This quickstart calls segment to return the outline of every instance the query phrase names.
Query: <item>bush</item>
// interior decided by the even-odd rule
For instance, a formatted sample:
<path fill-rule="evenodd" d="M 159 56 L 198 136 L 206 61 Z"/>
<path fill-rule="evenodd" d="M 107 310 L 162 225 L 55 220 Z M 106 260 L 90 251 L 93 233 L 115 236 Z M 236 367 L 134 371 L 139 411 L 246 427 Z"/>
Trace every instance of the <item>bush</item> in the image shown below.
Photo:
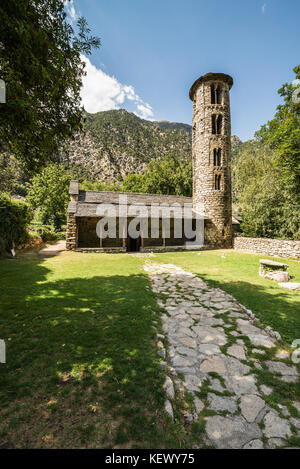
<path fill-rule="evenodd" d="M 41 238 L 43 242 L 53 241 L 64 240 L 66 236 L 66 233 L 64 232 L 59 232 L 53 231 L 47 228 L 48 227 L 44 227 L 40 229 L 38 229 L 38 233 Z"/>
<path fill-rule="evenodd" d="M 17 200 L 10 199 L 10 197 L 6 194 L 0 194 L 0 253 L 8 252 L 15 246 L 26 243 L 28 241 L 29 237 L 27 229 L 29 223 L 32 217 L 32 212 L 29 205 L 27 203 Z"/>
<path fill-rule="evenodd" d="M 56 233 L 46 228 L 41 228 L 43 229 L 38 230 L 38 232 L 40 236 L 41 237 L 43 242 L 54 241 L 56 241 L 57 238 Z"/>
<path fill-rule="evenodd" d="M 91 181 L 87 179 L 85 179 L 81 184 L 81 189 L 84 190 L 105 191 L 114 192 L 118 192 L 122 191 L 122 185 L 121 183 L 106 181 Z"/>
<path fill-rule="evenodd" d="M 29 231 L 28 234 L 29 235 L 28 238 L 25 243 L 22 243 L 18 245 L 18 249 L 31 249 L 40 248 L 42 244 L 42 240 L 38 233 L 34 231 Z"/>

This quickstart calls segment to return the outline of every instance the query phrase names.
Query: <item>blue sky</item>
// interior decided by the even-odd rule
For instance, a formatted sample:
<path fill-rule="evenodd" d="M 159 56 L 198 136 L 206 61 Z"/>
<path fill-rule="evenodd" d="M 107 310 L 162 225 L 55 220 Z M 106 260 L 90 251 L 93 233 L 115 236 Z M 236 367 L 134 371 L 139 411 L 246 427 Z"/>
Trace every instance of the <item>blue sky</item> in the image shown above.
<path fill-rule="evenodd" d="M 87 61 L 87 75 L 82 93 L 84 105 L 88 111 L 93 112 L 110 109 L 124 108 L 145 118 L 190 123 L 192 118 L 192 105 L 188 96 L 189 88 L 199 76 L 208 72 L 221 72 L 230 74 L 235 81 L 231 92 L 232 134 L 237 135 L 243 140 L 249 139 L 260 126 L 272 118 L 281 97 L 276 93 L 284 82 L 290 82 L 295 78 L 292 69 L 300 63 L 300 0 L 96 0 L 71 0 L 68 4 L 70 19 L 82 15 L 86 18 L 93 33 L 101 37 L 102 47 L 93 52 Z"/>

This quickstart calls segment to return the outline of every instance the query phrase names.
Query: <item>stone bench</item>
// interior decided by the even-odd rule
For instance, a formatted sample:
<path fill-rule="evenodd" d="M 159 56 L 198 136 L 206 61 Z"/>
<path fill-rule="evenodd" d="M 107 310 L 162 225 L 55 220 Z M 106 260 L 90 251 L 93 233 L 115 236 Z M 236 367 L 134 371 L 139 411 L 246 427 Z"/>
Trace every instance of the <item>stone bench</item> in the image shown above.
<path fill-rule="evenodd" d="M 286 264 L 270 260 L 264 259 L 260 259 L 259 274 L 261 276 L 265 278 L 279 282 L 288 282 L 290 279 L 289 273 L 287 271 L 288 265 Z"/>

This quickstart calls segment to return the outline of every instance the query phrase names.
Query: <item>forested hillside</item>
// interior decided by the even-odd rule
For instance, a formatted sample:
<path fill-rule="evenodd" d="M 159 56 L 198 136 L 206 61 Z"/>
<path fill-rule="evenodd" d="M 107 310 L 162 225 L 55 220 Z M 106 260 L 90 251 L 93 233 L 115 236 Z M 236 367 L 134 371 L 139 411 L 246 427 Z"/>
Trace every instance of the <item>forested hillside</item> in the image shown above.
<path fill-rule="evenodd" d="M 87 183 L 99 183 L 99 188 L 107 186 L 108 190 L 112 190 L 124 180 L 129 174 L 143 174 L 150 161 L 159 161 L 170 154 L 178 158 L 182 161 L 191 161 L 192 150 L 191 141 L 191 126 L 187 124 L 164 121 L 149 121 L 141 119 L 134 114 L 122 109 L 101 112 L 94 114 L 86 114 L 81 132 L 75 134 L 74 138 L 62 146 L 57 156 L 57 161 L 69 172 L 71 176 Z M 30 181 L 32 174 L 24 171 L 20 163 L 8 152 L 0 151 L 0 190 L 14 194 L 24 196 L 26 192 L 24 183 Z M 243 144 L 238 137 L 232 136 L 232 152 L 233 158 L 238 154 Z"/>
<path fill-rule="evenodd" d="M 134 114 L 123 109 L 102 112 L 86 115 L 82 133 L 76 135 L 74 140 L 64 146 L 60 160 L 72 168 L 82 172 L 90 179 L 101 181 L 121 182 L 129 173 L 142 173 L 151 159 L 160 159 L 169 152 L 172 151 L 184 158 L 191 158 L 191 126 L 185 124 L 165 122 L 153 122 L 141 119 Z"/>

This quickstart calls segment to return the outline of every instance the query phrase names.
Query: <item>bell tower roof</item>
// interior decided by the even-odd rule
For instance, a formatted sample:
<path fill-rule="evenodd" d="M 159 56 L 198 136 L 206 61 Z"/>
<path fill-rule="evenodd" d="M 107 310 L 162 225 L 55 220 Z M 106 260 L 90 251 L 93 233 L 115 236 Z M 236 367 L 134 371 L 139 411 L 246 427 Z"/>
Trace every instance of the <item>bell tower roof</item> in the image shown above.
<path fill-rule="evenodd" d="M 196 80 L 190 89 L 189 96 L 191 100 L 193 100 L 195 92 L 200 83 L 207 81 L 222 81 L 226 82 L 229 86 L 230 90 L 233 84 L 233 80 L 231 76 L 226 74 L 220 73 L 207 73 Z"/>

